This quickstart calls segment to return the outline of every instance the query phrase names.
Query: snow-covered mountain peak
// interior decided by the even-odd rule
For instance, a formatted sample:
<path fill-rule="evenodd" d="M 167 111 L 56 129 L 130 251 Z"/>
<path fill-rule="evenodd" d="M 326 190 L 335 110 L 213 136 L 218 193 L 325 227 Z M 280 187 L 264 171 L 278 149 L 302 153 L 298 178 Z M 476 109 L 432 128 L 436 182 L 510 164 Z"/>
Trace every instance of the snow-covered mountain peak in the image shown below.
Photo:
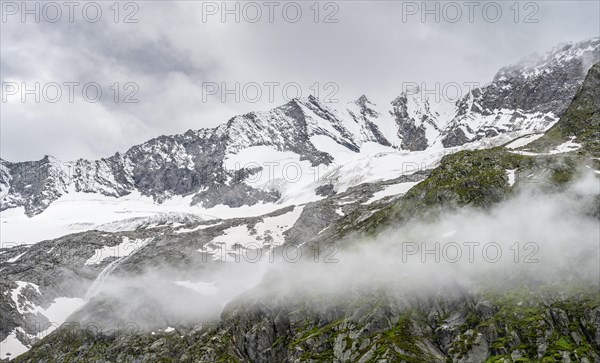
<path fill-rule="evenodd" d="M 0 160 L 0 180 L 1 210 L 23 207 L 29 217 L 41 213 L 52 202 L 71 191 L 94 193 L 119 198 L 134 192 L 161 202 L 175 196 L 189 198 L 193 204 L 211 207 L 220 204 L 234 207 L 279 201 L 281 188 L 274 190 L 249 184 L 244 181 L 261 170 L 255 166 L 231 171 L 223 163 L 232 156 L 247 153 L 245 160 L 253 161 L 252 153 L 261 150 L 260 162 L 269 162 L 264 156 L 281 157 L 283 152 L 288 160 L 308 161 L 311 166 L 328 165 L 363 157 L 369 153 L 364 150 L 391 151 L 398 149 L 417 151 L 452 147 L 504 134 L 514 137 L 545 131 L 556 122 L 582 82 L 588 66 L 599 60 L 600 39 L 594 38 L 583 42 L 560 45 L 543 56 L 500 69 L 492 83 L 472 91 L 456 102 L 430 90 L 422 90 L 416 85 L 406 89 L 390 103 L 374 103 L 364 95 L 345 105 L 327 104 L 313 96 L 294 99 L 273 109 L 236 116 L 215 128 L 189 130 L 183 134 L 158 137 L 107 158 L 65 162 L 46 156 L 40 160 L 16 163 Z"/>
<path fill-rule="evenodd" d="M 369 100 L 367 96 L 363 94 L 359 98 L 352 102 L 354 103 L 360 107 L 362 108 L 371 109 L 372 107 L 376 107 L 377 105 L 370 100 Z"/>
<path fill-rule="evenodd" d="M 527 78 L 536 77 L 546 73 L 551 72 L 553 68 L 568 67 L 568 63 L 572 62 L 581 63 L 584 75 L 594 62 L 600 55 L 600 38 L 592 38 L 578 42 L 567 42 L 559 44 L 544 54 L 539 54 L 535 53 L 525 57 L 515 64 L 501 68 L 494 78 L 494 82 L 505 82 L 513 78 Z"/>

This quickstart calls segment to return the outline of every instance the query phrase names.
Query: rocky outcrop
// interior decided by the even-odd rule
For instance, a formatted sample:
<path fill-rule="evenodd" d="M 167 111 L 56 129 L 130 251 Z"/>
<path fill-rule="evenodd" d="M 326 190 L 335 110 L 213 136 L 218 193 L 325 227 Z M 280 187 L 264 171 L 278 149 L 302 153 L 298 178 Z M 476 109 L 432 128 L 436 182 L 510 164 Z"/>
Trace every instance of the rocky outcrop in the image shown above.
<path fill-rule="evenodd" d="M 348 112 L 351 117 L 359 126 L 359 142 L 375 142 L 384 146 L 393 146 L 390 142 L 383 134 L 377 125 L 378 120 L 381 116 L 373 107 L 375 106 L 364 94 L 354 102 L 355 109 L 348 109 Z"/>
<path fill-rule="evenodd" d="M 398 126 L 398 135 L 402 140 L 402 148 L 404 149 L 413 151 L 424 150 L 430 145 L 426 135 L 426 129 L 424 123 L 430 119 L 424 114 L 420 120 L 416 120 L 408 114 L 408 101 L 406 95 L 402 95 L 392 102 L 393 109 L 392 113 Z"/>
<path fill-rule="evenodd" d="M 192 329 L 143 335 L 120 332 L 110 335 L 99 335 L 76 324 L 66 325 L 15 361 L 32 362 L 49 357 L 63 361 L 81 362 L 96 361 L 150 362 L 162 359 L 170 359 L 182 362 L 246 361 L 257 362 L 298 362 L 302 361 L 355 362 L 425 362 L 481 362 L 491 360 L 512 362 L 521 360 L 591 362 L 600 358 L 596 325 L 600 317 L 597 297 L 590 293 L 573 296 L 556 295 L 549 291 L 533 295 L 525 291 L 512 295 L 510 300 L 491 296 L 466 294 L 458 290 L 448 290 L 429 299 L 417 298 L 404 299 L 376 291 L 363 295 L 349 294 L 342 302 L 328 300 L 327 296 L 316 297 L 311 302 L 290 298 L 283 301 L 280 296 L 257 300 L 250 295 L 227 307 L 219 324 L 206 324 Z"/>

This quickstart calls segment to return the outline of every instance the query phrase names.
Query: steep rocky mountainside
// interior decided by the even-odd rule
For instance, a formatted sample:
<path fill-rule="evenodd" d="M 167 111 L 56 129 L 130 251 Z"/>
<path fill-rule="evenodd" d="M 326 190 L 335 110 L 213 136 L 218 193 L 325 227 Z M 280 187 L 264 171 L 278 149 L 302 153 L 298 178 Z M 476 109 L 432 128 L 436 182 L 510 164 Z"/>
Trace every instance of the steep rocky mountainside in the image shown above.
<path fill-rule="evenodd" d="M 570 140 L 575 142 L 584 144 L 584 149 L 598 157 L 600 148 L 600 106 L 597 101 L 600 99 L 600 64 L 595 64 L 590 70 L 590 75 L 579 91 L 577 92 L 571 105 L 567 110 L 559 122 L 554 125 L 544 136 L 528 145 L 528 150 L 532 150 L 546 152 L 551 148 Z"/>
<path fill-rule="evenodd" d="M 25 362 L 50 361 L 146 362 L 163 361 L 216 362 L 328 361 L 387 362 L 512 362 L 535 361 L 591 362 L 600 361 L 600 302 L 596 277 L 579 279 L 577 275 L 560 275 L 550 283 L 530 282 L 519 269 L 503 275 L 498 287 L 498 276 L 491 276 L 497 288 L 489 290 L 490 276 L 475 276 L 474 287 L 457 280 L 432 293 L 420 285 L 407 292 L 404 279 L 395 280 L 401 289 L 381 289 L 377 284 L 346 286 L 341 294 L 314 289 L 300 270 L 290 279 L 281 277 L 277 268 L 263 276 L 255 288 L 235 297 L 218 316 L 220 302 L 164 281 L 192 281 L 193 276 L 203 276 L 205 281 L 232 274 L 241 279 L 258 266 L 221 262 L 247 256 L 251 250 L 284 252 L 297 245 L 310 262 L 314 250 L 326 251 L 332 246 L 346 252 L 356 247 L 356 241 L 378 239 L 392 226 L 409 226 L 417 220 L 434 220 L 443 210 L 458 211 L 466 207 L 485 212 L 533 185 L 537 197 L 565 192 L 582 206 L 581 214 L 596 221 L 600 219 L 599 197 L 582 194 L 572 184 L 587 169 L 599 174 L 597 141 L 600 64 L 593 65 L 582 86 L 558 123 L 535 143 L 521 143 L 527 136 L 500 147 L 482 150 L 466 150 L 444 157 L 436 168 L 378 183 L 361 184 L 350 189 L 301 206 L 291 206 L 264 216 L 223 220 L 174 222 L 119 232 L 92 231 L 5 250 L 0 255 L 2 273 L 8 276 L 1 299 L 3 335 L 37 344 L 15 360 Z M 59 296 L 80 297 L 82 305 L 63 326 L 38 342 L 39 323 L 54 299 Z M 177 296 L 185 296 L 176 313 L 162 309 L 159 301 Z M 413 183 L 407 191 L 376 198 L 377 194 L 392 186 Z M 97 253 L 110 247 L 127 245 L 126 253 L 115 255 Z M 107 281 L 109 273 L 117 290 L 100 290 L 97 285 Z M 285 225 L 281 217 L 296 213 L 293 223 Z M 147 271 L 159 266 L 161 271 L 147 278 Z M 327 274 L 319 280 L 327 285 Z"/>
<path fill-rule="evenodd" d="M 339 110 L 328 107 L 314 98 L 295 100 L 266 112 L 254 112 L 233 118 L 219 127 L 188 132 L 178 135 L 159 137 L 107 158 L 66 162 L 47 156 L 38 161 L 16 162 L 0 160 L 0 211 L 21 207 L 29 217 L 37 215 L 62 196 L 73 191 L 120 197 L 136 192 L 162 202 L 174 196 L 191 197 L 188 203 L 208 208 L 221 204 L 233 207 L 278 202 L 283 194 L 276 187 L 253 185 L 247 181 L 266 168 L 260 164 L 243 164 L 236 168 L 226 165 L 226 159 L 245 152 L 256 152 L 254 148 L 262 146 L 281 152 L 288 152 L 300 161 L 308 161 L 312 166 L 344 163 L 344 154 L 354 154 L 359 158 L 371 144 L 390 150 L 399 149 L 412 151 L 453 147 L 506 134 L 512 138 L 546 130 L 556 122 L 578 89 L 589 67 L 600 59 L 600 38 L 586 41 L 562 45 L 542 56 L 532 56 L 515 65 L 501 69 L 490 84 L 473 90 L 455 102 L 440 94 L 430 97 L 427 90 L 417 88 L 406 90 L 388 105 L 376 105 L 364 95 Z"/>
<path fill-rule="evenodd" d="M 544 131 L 563 114 L 574 95 L 581 85 L 583 78 L 592 64 L 600 61 L 598 47 L 600 39 L 593 39 L 575 44 L 561 44 L 543 56 L 532 56 L 524 59 L 518 64 L 503 68 L 498 72 L 490 84 L 475 90 L 459 102 L 459 110 L 453 119 L 442 140 L 444 146 L 458 145 L 481 137 L 492 136 L 510 129 L 527 128 L 532 121 L 529 115 L 539 114 L 537 123 L 545 126 L 534 131 Z"/>
<path fill-rule="evenodd" d="M 357 151 L 358 146 L 336 118 L 313 98 L 304 101 L 294 100 L 285 105 L 264 113 L 251 113 L 231 119 L 225 124 L 214 129 L 206 129 L 173 136 L 163 136 L 133 147 L 123 154 L 118 153 L 109 158 L 94 161 L 80 160 L 73 163 L 64 163 L 48 156 L 36 162 L 14 163 L 2 161 L 3 175 L 9 178 L 1 183 L 9 187 L 2 191 L 2 210 L 23 205 L 28 216 L 40 213 L 72 186 L 74 190 L 119 197 L 137 190 L 160 201 L 174 195 L 194 195 L 193 201 L 208 207 L 221 203 L 233 207 L 264 201 L 275 201 L 279 199 L 277 192 L 259 190 L 241 182 L 258 171 L 242 166 L 237 170 L 225 168 L 224 161 L 228 153 L 238 153 L 244 149 L 256 146 L 270 146 L 279 151 L 290 151 L 314 165 L 332 162 L 332 156 L 316 149 L 310 141 L 311 136 L 326 136 L 350 150 Z"/>
<path fill-rule="evenodd" d="M 413 174 L 382 182 L 362 184 L 318 201 L 296 206 L 292 205 L 261 216 L 224 219 L 199 220 L 187 215 L 157 220 L 156 219 L 104 225 L 98 230 L 66 235 L 60 238 L 0 250 L 0 270 L 4 278 L 0 284 L 4 293 L 0 294 L 0 306 L 2 313 L 0 320 L 0 340 L 16 339 L 26 346 L 30 346 L 59 326 L 67 316 L 55 316 L 54 310 L 64 308 L 71 312 L 88 303 L 83 311 L 95 315 L 94 299 L 102 301 L 102 296 L 94 297 L 93 291 L 109 276 L 131 276 L 160 266 L 170 282 L 165 284 L 164 289 L 180 296 L 187 296 L 186 288 L 181 287 L 171 290 L 173 281 L 191 281 L 208 273 L 220 283 L 218 275 L 228 276 L 227 262 L 242 261 L 257 254 L 282 253 L 273 251 L 283 245 L 297 246 L 310 239 L 335 235 L 327 227 L 342 219 L 345 215 L 356 211 L 380 208 L 396 196 L 375 196 L 389 188 L 407 183 L 411 185 L 426 178 L 428 171 L 419 171 Z M 144 319 L 147 329 L 157 329 L 168 323 L 173 324 L 175 318 L 166 316 L 164 311 L 154 311 L 148 315 L 148 302 L 158 297 L 148 295 L 139 309 L 147 314 Z M 221 309 L 217 302 L 202 304 L 206 312 Z M 247 270 L 239 272 L 241 282 Z M 190 321 L 196 321 L 198 317 L 191 313 Z M 255 270 L 254 266 L 249 264 L 248 269 Z M 157 278 L 151 282 L 156 287 Z"/>

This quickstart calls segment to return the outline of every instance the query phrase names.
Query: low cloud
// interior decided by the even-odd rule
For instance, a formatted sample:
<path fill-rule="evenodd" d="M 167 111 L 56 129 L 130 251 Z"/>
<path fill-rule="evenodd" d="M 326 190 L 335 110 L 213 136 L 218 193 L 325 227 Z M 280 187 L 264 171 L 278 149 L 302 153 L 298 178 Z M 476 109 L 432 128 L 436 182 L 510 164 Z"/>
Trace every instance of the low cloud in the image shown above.
<path fill-rule="evenodd" d="M 596 286 L 600 283 L 599 246 L 600 224 L 589 212 L 599 193 L 599 179 L 595 173 L 588 170 L 566 190 L 552 193 L 542 192 L 534 185 L 524 188 L 513 197 L 487 210 L 469 208 L 437 215 L 434 219 L 411 222 L 402 227 L 389 230 L 372 239 L 345 241 L 343 247 L 323 246 L 319 254 L 314 250 L 303 249 L 304 257 L 293 264 L 294 253 L 289 252 L 287 261 L 281 258 L 270 259 L 268 253 L 257 263 L 241 262 L 219 263 L 181 268 L 160 266 L 132 276 L 109 278 L 103 283 L 98 295 L 70 319 L 111 325 L 133 321 L 141 329 L 155 329 L 170 326 L 193 326 L 200 322 L 217 321 L 224 306 L 243 294 L 265 299 L 278 298 L 308 299 L 316 293 L 341 298 L 350 291 L 379 289 L 402 295 L 434 293 L 453 286 L 473 292 L 505 288 L 516 285 L 542 286 L 549 284 L 581 283 Z"/>

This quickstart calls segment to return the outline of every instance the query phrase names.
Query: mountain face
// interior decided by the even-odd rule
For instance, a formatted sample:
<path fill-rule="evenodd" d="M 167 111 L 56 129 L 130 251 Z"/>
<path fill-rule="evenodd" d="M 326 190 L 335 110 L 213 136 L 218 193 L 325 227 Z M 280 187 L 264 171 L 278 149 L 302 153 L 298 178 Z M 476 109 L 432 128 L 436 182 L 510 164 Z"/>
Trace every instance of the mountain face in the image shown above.
<path fill-rule="evenodd" d="M 592 285 L 571 286 L 570 276 L 537 290 L 523 284 L 519 272 L 507 277 L 507 298 L 485 290 L 474 293 L 458 282 L 435 294 L 397 295 L 370 285 L 366 290 L 350 288 L 338 297 L 310 290 L 311 283 L 302 283 L 310 271 L 298 270 L 283 279 L 276 269 L 255 279 L 257 270 L 265 268 L 251 256 L 273 254 L 288 264 L 298 254 L 312 264 L 315 251 L 332 263 L 340 250 L 352 250 L 359 239 L 380 235 L 389 226 L 404 226 L 421 217 L 438 217 L 441 207 L 457 213 L 462 208 L 491 209 L 532 183 L 543 193 L 555 193 L 573 184 L 581 164 L 599 173 L 597 134 L 599 63 L 584 77 L 574 71 L 585 69 L 590 53 L 597 54 L 599 39 L 558 48 L 549 55 L 503 69 L 492 84 L 475 91 L 455 104 L 436 103 L 413 92 L 400 95 L 385 110 L 364 96 L 336 111 L 311 98 L 293 101 L 271 110 L 238 116 L 218 127 L 159 137 L 105 159 L 63 162 L 48 156 L 38 161 L 16 163 L 0 160 L 0 192 L 3 214 L 22 206 L 36 229 L 58 199 L 80 192 L 117 203 L 136 193 L 153 198 L 163 208 L 175 198 L 206 208 L 222 204 L 232 207 L 263 204 L 271 209 L 251 215 L 242 208 L 232 208 L 226 217 L 177 212 L 94 223 L 77 232 L 0 250 L 0 358 L 28 362 L 44 360 L 149 362 L 162 361 L 390 361 L 453 361 L 460 362 L 537 360 L 590 362 L 600 360 L 600 305 Z M 273 162 L 291 161 L 307 168 L 339 165 L 317 180 L 262 183 L 253 180 Z M 583 201 L 585 217 L 599 219 L 598 197 L 575 193 L 567 199 Z M 521 142 L 533 133 L 551 128 L 545 135 L 530 144 Z M 501 89 L 520 83 L 521 99 Z M 457 146 L 446 146 L 443 141 L 461 131 Z M 567 108 L 562 102 L 567 92 L 575 96 Z M 94 218 L 100 218 L 100 204 L 92 204 Z M 541 84 L 556 88 L 556 93 L 543 92 Z M 361 261 L 351 270 L 363 273 Z M 327 273 L 316 278 L 327 285 Z M 297 294 L 308 286 L 309 295 Z M 4 227 L 14 221 L 7 217 Z"/>
<path fill-rule="evenodd" d="M 415 184 L 427 177 L 427 171 L 382 182 L 362 184 L 347 191 L 304 205 L 284 207 L 260 216 L 209 220 L 199 220 L 186 215 L 144 224 L 135 224 L 130 229 L 116 223 L 86 232 L 71 234 L 52 240 L 0 250 L 0 268 L 3 278 L 0 288 L 8 293 L 0 294 L 0 308 L 2 315 L 0 322 L 0 340 L 16 339 L 26 346 L 34 344 L 62 323 L 52 311 L 62 306 L 69 310 L 69 302 L 76 310 L 86 303 L 95 301 L 99 304 L 114 304 L 104 300 L 103 294 L 93 295 L 91 286 L 100 282 L 109 270 L 111 276 L 134 276 L 161 265 L 163 277 L 154 277 L 149 283 L 156 287 L 165 275 L 176 280 L 191 280 L 208 273 L 218 282 L 230 273 L 228 268 L 237 265 L 222 262 L 244 261 L 247 256 L 258 253 L 265 254 L 284 245 L 297 246 L 308 240 L 333 238 L 336 231 L 326 228 L 344 219 L 346 213 L 366 213 L 384 204 L 392 196 L 376 198 L 376 194 L 398 185 Z M 160 329 L 165 323 L 173 324 L 183 318 L 179 313 L 168 316 L 155 300 L 158 296 L 146 296 L 139 309 L 145 320 L 145 329 Z M 202 307 L 198 315 L 190 311 L 189 321 L 207 320 L 203 313 L 220 309 L 217 301 L 198 301 L 193 297 L 185 303 L 193 307 L 192 301 Z M 92 322 L 100 322 L 97 312 L 115 310 L 112 306 L 106 310 L 93 308 L 93 303 L 80 311 Z M 253 264 L 247 264 L 237 277 L 243 281 L 243 273 L 257 269 Z M 184 287 L 171 294 L 189 294 Z M 187 270 L 185 274 L 174 274 L 173 270 Z M 106 319 L 118 325 L 126 321 Z M 139 289 L 145 282 L 136 279 L 140 285 L 132 289 Z M 139 290 L 144 297 L 146 292 Z M 183 320 L 180 324 L 187 325 Z"/>
<path fill-rule="evenodd" d="M 502 147 L 479 150 L 464 150 L 445 156 L 436 168 L 376 183 L 365 183 L 313 202 L 284 208 L 262 216 L 211 220 L 177 220 L 118 232 L 90 231 L 0 251 L 0 268 L 6 278 L 0 286 L 8 293 L 0 294 L 3 332 L 0 338 L 34 346 L 30 351 L 16 358 L 16 362 L 35 362 L 46 359 L 77 362 L 96 361 L 149 362 L 168 360 L 187 362 L 241 361 L 264 362 L 330 361 L 391 362 L 486 362 L 555 361 L 592 362 L 600 360 L 600 301 L 597 294 L 597 277 L 575 281 L 563 266 L 553 265 L 557 278 L 540 287 L 538 279 L 528 284 L 518 266 L 510 264 L 509 272 L 502 275 L 499 292 L 490 289 L 492 282 L 476 274 L 470 282 L 483 287 L 477 293 L 461 281 L 455 281 L 434 292 L 428 291 L 419 274 L 414 285 L 400 276 L 394 276 L 398 289 L 384 288 L 368 279 L 367 287 L 345 286 L 337 293 L 329 275 L 309 276 L 315 265 L 313 251 L 325 251 L 324 258 L 342 258 L 331 245 L 343 251 L 355 250 L 358 236 L 378 236 L 389 226 L 410 225 L 416 219 L 439 218 L 442 206 L 454 214 L 465 208 L 480 208 L 485 212 L 516 195 L 535 180 L 535 195 L 551 196 L 574 186 L 581 162 L 593 168 L 599 174 L 594 140 L 584 137 L 597 131 L 595 123 L 574 123 L 571 115 L 590 111 L 587 121 L 593 120 L 600 101 L 595 95 L 600 77 L 600 63 L 594 66 L 555 128 L 568 130 L 552 149 L 534 151 L 533 143 L 520 146 L 522 137 Z M 306 258 L 309 268 L 283 277 L 276 268 L 254 282 L 243 280 L 262 265 L 238 263 L 257 251 L 289 251 L 289 247 Z M 190 281 L 212 281 L 226 291 L 229 275 L 254 287 L 242 293 L 236 292 L 218 317 L 221 301 L 215 299 L 211 287 Z M 561 212 L 573 213 L 571 201 L 583 204 L 583 213 L 597 223 L 600 214 L 595 200 L 574 187 L 560 203 Z M 52 326 L 52 309 L 71 298 L 77 307 L 64 325 Z M 597 262 L 589 250 L 582 255 L 568 253 L 584 276 L 589 263 Z M 353 268 L 357 282 L 366 272 L 364 261 Z M 539 139 L 545 144 L 556 139 L 551 130 Z M 566 148 L 574 135 L 581 144 L 577 149 Z M 328 291 L 313 290 L 313 284 L 324 283 Z M 384 248 L 381 239 L 372 241 L 370 247 Z M 570 246 L 591 241 L 569 240 Z M 393 255 L 399 251 L 386 249 L 383 253 Z M 490 213 L 496 224 L 498 212 Z M 397 191 L 382 196 L 391 187 Z M 473 224 L 473 214 L 469 214 L 469 225 Z M 148 271 L 158 268 L 157 273 L 148 275 Z M 509 215 L 519 212 L 511 207 Z M 115 254 L 98 251 L 121 251 Z M 47 337 L 39 334 L 51 330 Z M 497 282 L 495 273 L 489 278 Z"/>
<path fill-rule="evenodd" d="M 514 65 L 500 69 L 490 84 L 474 90 L 464 98 L 458 102 L 458 112 L 445 132 L 442 141 L 445 147 L 459 145 L 479 138 L 493 136 L 500 133 L 526 129 L 532 132 L 546 131 L 563 113 L 580 86 L 589 67 L 600 60 L 600 39 L 593 39 L 579 43 L 560 45 L 542 56 L 531 56 Z"/>
<path fill-rule="evenodd" d="M 431 101 L 422 94 L 420 89 L 416 88 L 413 94 L 409 95 L 404 93 L 392 102 L 392 109 L 391 113 L 398 127 L 398 137 L 402 140 L 401 144 L 404 149 L 414 151 L 421 150 L 425 150 L 434 144 L 439 135 L 447 125 L 448 121 L 455 111 L 454 105 L 440 100 L 440 102 Z M 437 108 L 442 110 L 435 110 Z"/>
<path fill-rule="evenodd" d="M 264 201 L 276 201 L 279 197 L 275 191 L 256 190 L 241 182 L 258 170 L 242 167 L 237 170 L 228 170 L 223 163 L 226 156 L 254 146 L 269 146 L 281 151 L 290 151 L 298 155 L 301 160 L 307 160 L 313 165 L 332 162 L 332 156 L 316 149 L 310 141 L 311 136 L 326 136 L 349 150 L 358 151 L 357 145 L 333 114 L 318 103 L 316 99 L 311 98 L 303 102 L 296 100 L 265 113 L 251 113 L 233 118 L 226 124 L 213 129 L 206 129 L 173 136 L 163 136 L 133 147 L 125 153 L 96 161 L 82 160 L 67 163 L 48 157 L 36 162 L 14 163 L 2 161 L 3 190 L 2 210 L 24 205 L 26 214 L 31 216 L 40 213 L 51 203 L 70 189 L 80 192 L 97 193 L 108 196 L 119 197 L 136 190 L 159 201 L 174 195 L 193 195 L 193 203 L 200 203 L 209 207 L 219 202 L 232 207 Z"/>
<path fill-rule="evenodd" d="M 356 123 L 359 130 L 353 134 L 359 135 L 359 139 L 363 142 L 374 142 L 386 146 L 392 146 L 389 140 L 386 139 L 377 125 L 377 120 L 382 116 L 372 107 L 376 106 L 364 95 L 363 95 L 347 108 L 347 110 L 352 120 Z"/>
<path fill-rule="evenodd" d="M 30 218 L 44 211 L 51 203 L 71 191 L 93 193 L 114 197 L 122 197 L 135 191 L 161 202 L 175 196 L 191 197 L 190 204 L 209 208 L 221 203 L 231 207 L 276 202 L 283 196 L 277 188 L 258 187 L 246 181 L 266 169 L 264 165 L 253 163 L 235 168 L 228 167 L 224 162 L 228 157 L 252 151 L 254 147 L 265 146 L 283 152 L 291 152 L 301 161 L 307 161 L 313 166 L 344 162 L 338 157 L 339 150 L 360 155 L 365 144 L 375 144 L 384 148 L 416 151 L 455 146 L 504 134 L 514 137 L 546 130 L 556 122 L 580 85 L 588 68 L 600 59 L 600 38 L 577 43 L 559 46 L 543 56 L 532 56 L 515 65 L 501 69 L 490 84 L 473 90 L 455 103 L 429 97 L 419 88 L 401 94 L 386 107 L 378 106 L 364 96 L 348 104 L 345 109 L 335 110 L 323 105 L 314 97 L 302 100 L 295 100 L 266 112 L 255 112 L 235 117 L 217 128 L 191 131 L 178 135 L 159 137 L 107 158 L 66 162 L 47 156 L 40 160 L 14 163 L 0 159 L 0 211 L 21 206 Z"/>
<path fill-rule="evenodd" d="M 564 114 L 560 121 L 555 124 L 545 135 L 528 145 L 528 150 L 542 151 L 546 151 L 562 143 L 572 140 L 577 143 L 583 144 L 585 149 L 597 156 L 600 149 L 600 106 L 597 101 L 600 97 L 600 64 L 596 64 L 590 69 L 588 77 L 589 81 L 585 82 L 576 94 L 571 104 Z"/>

